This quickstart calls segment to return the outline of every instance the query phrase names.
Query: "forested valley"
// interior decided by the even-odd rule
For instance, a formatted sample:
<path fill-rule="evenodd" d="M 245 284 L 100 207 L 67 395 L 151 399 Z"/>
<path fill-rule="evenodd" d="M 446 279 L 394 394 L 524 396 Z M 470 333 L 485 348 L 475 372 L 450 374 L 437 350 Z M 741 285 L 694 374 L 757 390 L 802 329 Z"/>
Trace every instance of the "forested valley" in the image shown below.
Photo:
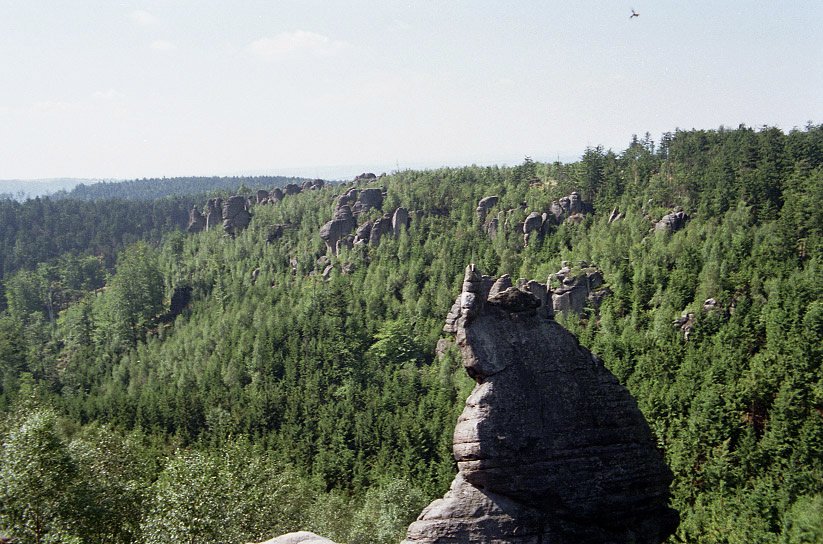
<path fill-rule="evenodd" d="M 409 226 L 372 243 L 330 249 L 318 234 L 351 184 L 332 184 L 251 207 L 251 224 L 231 237 L 219 229 L 186 233 L 189 210 L 215 197 L 250 192 L 251 184 L 220 192 L 165 195 L 156 199 L 83 201 L 81 195 L 0 202 L 3 289 L 0 330 L 0 532 L 26 543 L 240 543 L 264 540 L 289 531 L 308 530 L 348 544 L 399 542 L 408 523 L 433 499 L 444 494 L 456 471 L 451 449 L 454 424 L 474 383 L 466 374 L 455 348 L 436 354 L 446 314 L 460 291 L 465 265 L 475 263 L 483 273 L 544 281 L 564 263 L 597 265 L 611 294 L 598 306 L 557 318 L 600 358 L 636 398 L 675 477 L 672 506 L 680 511 L 681 523 L 671 542 L 728 543 L 823 542 L 823 131 L 823 124 L 785 132 L 771 127 L 680 131 L 664 134 L 660 142 L 634 137 L 623 152 L 588 147 L 576 163 L 538 163 L 526 157 L 520 166 L 447 168 L 358 178 L 354 187 L 385 190 L 382 207 L 362 211 L 358 225 L 401 207 L 409 211 Z M 576 190 L 591 213 L 553 225 L 524 243 L 522 221 Z M 682 229 L 655 229 L 655 224 L 675 210 L 684 214 Z M 477 215 L 479 200 L 498 196 L 486 215 Z M 492 217 L 502 218 L 493 236 L 487 224 Z"/>

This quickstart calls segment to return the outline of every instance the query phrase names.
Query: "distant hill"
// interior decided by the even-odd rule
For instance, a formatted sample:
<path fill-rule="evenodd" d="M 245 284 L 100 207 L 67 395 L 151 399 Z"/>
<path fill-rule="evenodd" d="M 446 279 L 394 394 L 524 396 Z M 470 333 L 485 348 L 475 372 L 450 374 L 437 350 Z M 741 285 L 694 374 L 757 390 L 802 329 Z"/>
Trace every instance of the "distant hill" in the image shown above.
<path fill-rule="evenodd" d="M 51 178 L 47 179 L 27 180 L 12 179 L 10 180 L 0 180 L 0 196 L 17 199 L 33 198 L 37 196 L 41 196 L 51 194 L 60 191 L 68 191 L 82 183 L 90 183 L 97 184 L 102 180 L 92 179 L 66 178 Z"/>
<path fill-rule="evenodd" d="M 251 190 L 265 188 L 282 187 L 290 183 L 302 184 L 305 178 L 278 176 L 247 176 L 241 177 L 234 176 L 230 177 L 184 177 L 140 179 L 124 181 L 98 181 L 90 184 L 82 183 L 77 184 L 70 190 L 65 190 L 53 195 L 53 198 L 67 198 L 87 201 L 111 198 L 118 198 L 126 200 L 152 200 L 169 196 L 206 193 L 218 190 L 237 191 L 242 185 Z"/>

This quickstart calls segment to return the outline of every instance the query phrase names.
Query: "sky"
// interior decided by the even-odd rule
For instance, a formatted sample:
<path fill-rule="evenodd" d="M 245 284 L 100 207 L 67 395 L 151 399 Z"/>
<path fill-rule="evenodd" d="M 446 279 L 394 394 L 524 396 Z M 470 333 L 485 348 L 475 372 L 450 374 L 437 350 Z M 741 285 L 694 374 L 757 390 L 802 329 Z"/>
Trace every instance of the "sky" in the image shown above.
<path fill-rule="evenodd" d="M 361 173 L 467 165 L 520 164 L 526 155 L 540 161 L 577 160 L 590 145 L 622 152 L 635 134 L 658 141 L 663 133 L 676 130 L 774 126 L 786 131 L 823 122 L 823 1 L 572 0 L 439 1 L 190 0 L 0 0 L 0 179 L 85 178 L 128 179 L 169 176 L 274 174 L 345 179 Z"/>

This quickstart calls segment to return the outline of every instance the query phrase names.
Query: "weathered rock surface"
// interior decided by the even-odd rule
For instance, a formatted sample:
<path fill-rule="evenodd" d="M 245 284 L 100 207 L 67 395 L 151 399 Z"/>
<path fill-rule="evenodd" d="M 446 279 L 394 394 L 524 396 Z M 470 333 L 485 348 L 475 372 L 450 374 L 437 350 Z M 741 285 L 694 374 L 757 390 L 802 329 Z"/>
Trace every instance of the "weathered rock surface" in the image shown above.
<path fill-rule="evenodd" d="M 362 190 L 359 195 L 358 201 L 360 202 L 364 212 L 372 208 L 381 209 L 383 201 L 383 195 L 381 189 L 377 188 L 368 188 Z"/>
<path fill-rule="evenodd" d="M 599 306 L 603 299 L 611 293 L 610 289 L 601 287 L 604 283 L 602 272 L 597 267 L 591 266 L 584 262 L 579 263 L 579 267 L 571 268 L 568 262 L 564 261 L 562 269 L 551 275 L 548 284 L 551 291 L 553 309 L 554 313 L 561 313 L 566 317 L 569 311 L 582 316 L 587 302 L 595 308 Z"/>
<path fill-rule="evenodd" d="M 369 245 L 376 247 L 378 246 L 382 237 L 392 232 L 392 216 L 384 216 L 377 219 L 373 224 L 370 235 Z"/>
<path fill-rule="evenodd" d="M 556 223 L 560 223 L 574 216 L 580 215 L 575 219 L 578 223 L 586 214 L 592 213 L 591 205 L 584 202 L 578 192 L 574 191 L 569 195 L 551 203 L 550 210 Z"/>
<path fill-rule="evenodd" d="M 476 212 L 481 222 L 485 220 L 488 211 L 496 205 L 499 199 L 499 196 L 489 196 L 480 200 L 476 209 Z"/>
<path fill-rule="evenodd" d="M 208 199 L 205 210 L 206 226 L 207 231 L 222 223 L 222 213 L 223 201 L 219 197 L 214 199 Z"/>
<path fill-rule="evenodd" d="M 395 237 L 399 236 L 401 231 L 408 228 L 410 224 L 410 219 L 408 211 L 402 207 L 398 207 L 395 211 L 392 220 L 392 232 Z"/>
<path fill-rule="evenodd" d="M 187 232 L 191 233 L 195 233 L 200 232 L 204 230 L 206 226 L 206 221 L 204 216 L 199 210 L 195 204 L 189 214 L 189 223 L 187 228 Z"/>
<path fill-rule="evenodd" d="M 451 312 L 458 314 L 452 325 L 467 372 L 478 382 L 454 430 L 454 453 L 460 471 L 447 495 L 431 504 L 409 528 L 404 544 L 503 543 L 660 543 L 677 527 L 678 513 L 667 506 L 672 475 L 655 448 L 652 432 L 629 393 L 592 353 L 581 347 L 574 336 L 557 323 L 538 314 L 539 300 L 531 294 L 498 280 L 485 300 L 483 279 L 471 265 L 467 270 L 463 291 Z"/>
<path fill-rule="evenodd" d="M 223 205 L 222 214 L 223 224 L 223 228 L 228 234 L 233 235 L 248 226 L 251 219 L 251 215 L 248 209 L 248 204 L 246 198 L 241 195 L 236 195 L 229 198 Z"/>
<path fill-rule="evenodd" d="M 289 533 L 258 544 L 335 544 L 333 541 L 319 536 L 313 533 L 305 531 L 301 531 L 299 532 Z"/>
<path fill-rule="evenodd" d="M 373 173 L 369 172 L 370 173 L 362 173 L 354 178 L 353 182 L 356 184 L 359 183 L 368 182 L 376 180 L 377 176 Z"/>
<path fill-rule="evenodd" d="M 675 211 L 663 217 L 660 221 L 655 224 L 655 231 L 663 231 L 673 233 L 683 228 L 688 220 L 690 218 L 682 211 Z"/>
<path fill-rule="evenodd" d="M 357 228 L 355 237 L 354 241 L 354 245 L 364 244 L 368 243 L 370 238 L 373 225 L 371 221 L 364 222 L 364 224 Z"/>
<path fill-rule="evenodd" d="M 328 251 L 332 252 L 337 256 L 338 246 L 338 242 L 351 232 L 356 226 L 356 222 L 352 214 L 351 207 L 347 205 L 338 205 L 335 210 L 332 219 L 321 227 L 319 234 L 326 244 Z"/>

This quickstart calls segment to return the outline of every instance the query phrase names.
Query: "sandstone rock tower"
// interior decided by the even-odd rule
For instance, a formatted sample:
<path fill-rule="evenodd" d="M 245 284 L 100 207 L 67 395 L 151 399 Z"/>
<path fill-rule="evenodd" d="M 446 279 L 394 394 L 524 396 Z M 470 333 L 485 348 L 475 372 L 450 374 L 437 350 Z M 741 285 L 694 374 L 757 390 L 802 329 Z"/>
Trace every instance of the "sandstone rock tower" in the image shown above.
<path fill-rule="evenodd" d="M 467 268 L 462 291 L 450 314 L 445 329 L 454 333 L 467 372 L 478 382 L 455 428 L 454 453 L 460 469 L 448 493 L 428 506 L 409 528 L 404 544 L 507 543 L 527 544 L 568 543 L 660 543 L 676 529 L 679 514 L 667 505 L 672 474 L 657 451 L 649 427 L 631 395 L 603 365 L 598 358 L 579 345 L 575 337 L 552 319 L 549 312 L 537 311 L 543 301 L 503 277 L 495 283 L 494 278 L 481 277 L 472 264 Z"/>

